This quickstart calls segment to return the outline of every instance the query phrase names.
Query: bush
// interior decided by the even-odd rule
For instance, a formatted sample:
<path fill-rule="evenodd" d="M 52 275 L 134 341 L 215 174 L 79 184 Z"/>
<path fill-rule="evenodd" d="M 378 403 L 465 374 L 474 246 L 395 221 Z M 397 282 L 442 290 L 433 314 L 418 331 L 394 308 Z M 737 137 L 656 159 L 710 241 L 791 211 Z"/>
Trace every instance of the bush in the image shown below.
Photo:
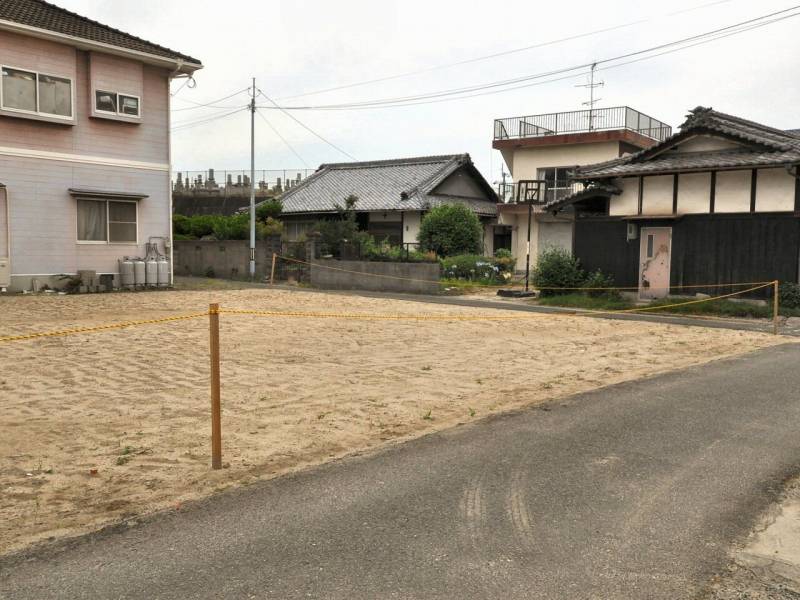
<path fill-rule="evenodd" d="M 337 258 L 340 257 L 342 243 L 356 241 L 358 229 L 355 206 L 358 200 L 357 196 L 351 194 L 345 200 L 345 206 L 336 205 L 337 213 L 336 217 L 330 220 L 320 221 L 313 227 L 320 235 L 320 243 L 322 255 L 329 254 Z"/>
<path fill-rule="evenodd" d="M 197 215 L 189 217 L 177 214 L 173 216 L 173 231 L 175 240 L 191 240 L 211 237 L 217 240 L 249 240 L 250 232 L 250 220 L 249 213 L 239 213 L 230 216 L 214 215 Z M 283 223 L 273 218 L 268 217 L 264 223 L 256 222 L 256 239 L 263 239 L 270 235 L 280 235 L 283 230 Z"/>
<path fill-rule="evenodd" d="M 264 222 L 258 222 L 256 225 L 258 239 L 264 239 L 270 236 L 281 236 L 284 232 L 284 224 L 275 218 L 268 216 Z"/>
<path fill-rule="evenodd" d="M 779 290 L 779 300 L 781 308 L 792 308 L 790 309 L 800 308 L 800 284 L 788 282 L 780 283 Z"/>
<path fill-rule="evenodd" d="M 257 205 L 256 210 L 256 216 L 257 220 L 265 223 L 270 219 L 276 220 L 282 212 L 282 202 L 277 199 L 270 199 L 264 201 Z"/>
<path fill-rule="evenodd" d="M 554 247 L 545 249 L 540 255 L 536 265 L 532 270 L 532 280 L 534 287 L 540 289 L 542 296 L 554 295 L 558 294 L 558 290 L 549 288 L 581 288 L 586 280 L 586 275 L 580 265 L 580 261 L 564 249 Z"/>
<path fill-rule="evenodd" d="M 604 274 L 600 269 L 588 275 L 585 280 L 582 287 L 587 288 L 614 288 L 614 282 L 613 276 Z M 590 297 L 598 298 L 602 297 L 613 298 L 619 298 L 620 294 L 618 290 L 614 289 L 587 289 L 586 292 Z"/>
<path fill-rule="evenodd" d="M 509 249 L 497 249 L 494 254 L 495 259 L 494 261 L 502 273 L 507 273 L 513 276 L 514 269 L 516 264 L 516 260 Z"/>
<path fill-rule="evenodd" d="M 497 259 L 480 255 L 469 254 L 449 257 L 440 259 L 442 271 L 442 278 L 449 279 L 463 280 L 488 284 L 504 283 L 510 280 L 512 271 L 504 268 L 508 265 L 499 265 Z"/>
<path fill-rule="evenodd" d="M 464 205 L 457 204 L 453 205 L 441 205 L 430 210 L 422 220 L 418 237 L 421 250 L 434 252 L 438 255 L 444 257 L 460 255 L 478 255 L 482 250 L 482 228 L 479 220 L 473 211 Z"/>

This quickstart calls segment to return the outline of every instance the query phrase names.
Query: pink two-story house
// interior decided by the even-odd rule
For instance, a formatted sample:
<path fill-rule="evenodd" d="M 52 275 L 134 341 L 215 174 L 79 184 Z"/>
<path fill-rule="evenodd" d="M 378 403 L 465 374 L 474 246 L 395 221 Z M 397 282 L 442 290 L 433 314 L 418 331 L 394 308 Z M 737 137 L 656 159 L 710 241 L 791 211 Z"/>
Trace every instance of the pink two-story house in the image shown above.
<path fill-rule="evenodd" d="M 158 253 L 171 259 L 170 118 L 170 79 L 189 76 L 202 66 L 198 60 L 99 23 L 40 0 L 16 0 L 0 3 L 0 252 L 0 288 L 20 291 L 36 285 L 58 287 L 62 274 L 75 274 L 80 270 L 96 271 L 105 284 L 119 284 L 119 258 L 144 255 L 147 243 L 155 244 Z"/>

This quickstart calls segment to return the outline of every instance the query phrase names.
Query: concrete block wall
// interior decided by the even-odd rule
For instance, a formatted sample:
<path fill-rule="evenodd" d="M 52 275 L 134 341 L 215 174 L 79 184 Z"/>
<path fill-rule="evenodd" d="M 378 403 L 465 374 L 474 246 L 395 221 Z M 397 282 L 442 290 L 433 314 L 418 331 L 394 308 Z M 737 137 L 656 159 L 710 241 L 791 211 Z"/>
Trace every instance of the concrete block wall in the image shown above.
<path fill-rule="evenodd" d="M 438 263 L 403 263 L 393 262 L 347 261 L 328 259 L 317 259 L 311 266 L 311 286 L 323 289 L 360 290 L 422 294 L 437 294 L 439 290 L 440 267 Z"/>
<path fill-rule="evenodd" d="M 212 271 L 215 277 L 227 279 L 245 279 L 249 277 L 249 240 L 210 241 L 206 240 L 182 240 L 174 242 L 173 257 L 175 275 L 208 276 Z M 281 254 L 281 241 L 278 235 L 265 240 L 257 240 L 256 245 L 256 277 L 261 280 L 269 276 L 273 252 Z"/>

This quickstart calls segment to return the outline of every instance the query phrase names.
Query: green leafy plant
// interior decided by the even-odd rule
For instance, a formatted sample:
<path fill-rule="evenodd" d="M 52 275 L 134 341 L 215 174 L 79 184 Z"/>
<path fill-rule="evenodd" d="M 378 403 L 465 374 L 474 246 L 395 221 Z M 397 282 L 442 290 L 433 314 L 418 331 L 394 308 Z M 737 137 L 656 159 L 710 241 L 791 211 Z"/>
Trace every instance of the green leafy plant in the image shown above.
<path fill-rule="evenodd" d="M 792 309 L 800 309 L 800 284 L 789 282 L 780 283 L 779 290 L 779 302 L 781 308 Z"/>
<path fill-rule="evenodd" d="M 483 248 L 481 224 L 476 214 L 466 206 L 459 204 L 436 206 L 426 214 L 422 220 L 418 237 L 421 250 L 434 252 L 438 255 L 445 257 L 466 254 L 479 254 Z"/>
<path fill-rule="evenodd" d="M 582 288 L 587 276 L 581 267 L 579 259 L 575 258 L 566 250 L 556 247 L 551 247 L 545 249 L 539 256 L 536 266 L 532 270 L 532 279 L 533 285 L 541 290 L 541 296 L 556 295 L 560 292 L 557 288 Z"/>
<path fill-rule="evenodd" d="M 603 297 L 616 298 L 620 297 L 619 291 L 615 289 L 601 289 L 604 288 L 614 288 L 614 280 L 613 276 L 605 274 L 599 269 L 587 275 L 582 287 L 587 288 L 586 293 L 591 297 Z"/>
<path fill-rule="evenodd" d="M 275 198 L 263 201 L 256 206 L 256 217 L 258 221 L 265 223 L 270 219 L 276 219 L 281 215 L 283 208 L 282 202 Z"/>

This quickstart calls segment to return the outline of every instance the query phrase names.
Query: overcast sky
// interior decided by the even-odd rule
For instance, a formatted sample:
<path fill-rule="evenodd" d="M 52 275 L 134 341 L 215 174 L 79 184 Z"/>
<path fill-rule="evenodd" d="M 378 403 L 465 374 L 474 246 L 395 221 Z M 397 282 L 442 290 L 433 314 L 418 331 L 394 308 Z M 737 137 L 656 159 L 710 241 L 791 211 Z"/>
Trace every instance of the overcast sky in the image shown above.
<path fill-rule="evenodd" d="M 206 103 L 247 87 L 253 75 L 264 93 L 276 99 L 321 89 L 418 70 L 634 22 L 628 27 L 488 60 L 334 92 L 280 101 L 285 104 L 350 102 L 431 92 L 539 73 L 624 54 L 793 6 L 791 2 L 734 0 L 707 6 L 712 0 L 639 1 L 477 2 L 423 0 L 290 0 L 209 2 L 196 0 L 52 0 L 66 8 L 200 59 L 206 67 L 196 74 L 196 88 L 183 87 L 173 100 L 173 113 L 173 124 L 186 123 L 228 112 L 219 108 L 194 108 L 190 102 Z M 782 128 L 800 127 L 800 16 L 723 40 L 599 73 L 606 86 L 598 90 L 599 107 L 627 105 L 677 127 L 689 108 L 703 105 Z M 409 107 L 346 111 L 299 111 L 292 114 L 358 160 L 468 152 L 490 182 L 499 178 L 501 156 L 491 148 L 493 118 L 581 109 L 587 95 L 582 74 L 571 79 L 470 99 Z M 173 132 L 173 164 L 176 169 L 249 169 L 249 114 L 245 112 Z M 309 166 L 350 160 L 274 109 L 264 114 Z M 256 167 L 260 169 L 296 168 L 304 165 L 260 119 L 256 120 Z M 248 99 L 243 94 L 218 103 L 222 106 L 243 106 Z M 184 82 L 175 80 L 173 92 Z"/>

